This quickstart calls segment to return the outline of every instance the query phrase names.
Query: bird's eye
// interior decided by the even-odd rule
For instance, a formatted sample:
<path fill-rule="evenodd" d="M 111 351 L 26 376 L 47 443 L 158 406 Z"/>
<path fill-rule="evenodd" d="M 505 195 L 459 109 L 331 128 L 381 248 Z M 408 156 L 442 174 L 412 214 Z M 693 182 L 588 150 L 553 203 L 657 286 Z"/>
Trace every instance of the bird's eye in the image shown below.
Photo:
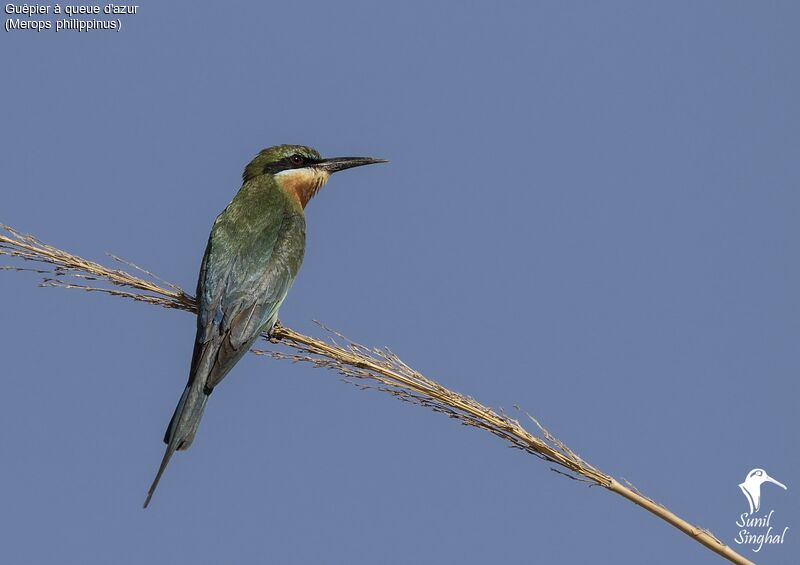
<path fill-rule="evenodd" d="M 304 160 L 302 156 L 298 154 L 294 154 L 289 157 L 289 159 L 290 163 L 294 165 L 299 165 L 303 164 Z"/>

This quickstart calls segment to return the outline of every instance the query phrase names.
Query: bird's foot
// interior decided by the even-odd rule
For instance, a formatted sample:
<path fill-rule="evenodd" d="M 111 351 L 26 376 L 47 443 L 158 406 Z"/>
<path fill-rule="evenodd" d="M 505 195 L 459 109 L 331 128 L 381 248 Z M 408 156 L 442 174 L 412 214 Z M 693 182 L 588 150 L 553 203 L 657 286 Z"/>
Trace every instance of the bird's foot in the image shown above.
<path fill-rule="evenodd" d="M 269 341 L 273 343 L 277 343 L 280 341 L 277 335 L 277 331 L 282 325 L 279 320 L 276 320 L 271 329 L 267 333 L 267 337 Z"/>

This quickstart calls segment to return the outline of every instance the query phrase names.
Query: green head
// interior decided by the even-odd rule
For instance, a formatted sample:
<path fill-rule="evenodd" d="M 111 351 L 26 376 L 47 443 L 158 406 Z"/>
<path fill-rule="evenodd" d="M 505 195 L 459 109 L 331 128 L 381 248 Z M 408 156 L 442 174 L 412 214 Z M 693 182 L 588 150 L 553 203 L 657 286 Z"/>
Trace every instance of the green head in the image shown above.
<path fill-rule="evenodd" d="M 309 147 L 298 145 L 279 145 L 262 150 L 246 167 L 243 174 L 243 181 L 247 182 L 265 175 L 270 175 L 280 187 L 295 197 L 303 207 L 327 181 L 332 173 L 359 166 L 386 162 L 385 160 L 367 157 L 350 157 L 322 158 L 317 151 Z"/>

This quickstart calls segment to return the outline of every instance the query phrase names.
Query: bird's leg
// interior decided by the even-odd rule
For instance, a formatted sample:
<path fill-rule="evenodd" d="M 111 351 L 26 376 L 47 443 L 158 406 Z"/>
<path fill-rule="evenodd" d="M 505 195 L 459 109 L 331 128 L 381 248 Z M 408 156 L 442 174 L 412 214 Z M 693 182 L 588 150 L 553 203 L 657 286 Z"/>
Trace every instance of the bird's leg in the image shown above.
<path fill-rule="evenodd" d="M 267 335 L 268 340 L 273 343 L 278 343 L 279 340 L 276 338 L 274 336 L 276 329 L 277 328 L 281 327 L 281 324 L 279 320 L 276 320 L 272 327 L 268 330 Z"/>

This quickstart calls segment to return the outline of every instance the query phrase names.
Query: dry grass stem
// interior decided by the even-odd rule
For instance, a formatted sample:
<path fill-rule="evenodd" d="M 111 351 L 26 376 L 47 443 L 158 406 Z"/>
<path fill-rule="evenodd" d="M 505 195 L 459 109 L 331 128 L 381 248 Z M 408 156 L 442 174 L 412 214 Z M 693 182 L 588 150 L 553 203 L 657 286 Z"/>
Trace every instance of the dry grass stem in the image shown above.
<path fill-rule="evenodd" d="M 288 347 L 291 352 L 254 350 L 254 354 L 297 362 L 309 363 L 315 367 L 333 370 L 360 388 L 373 388 L 387 393 L 401 400 L 414 403 L 443 414 L 468 426 L 484 430 L 506 441 L 511 446 L 536 456 L 557 466 L 554 470 L 571 478 L 600 486 L 631 501 L 674 526 L 705 546 L 734 563 L 747 565 L 751 562 L 724 544 L 709 531 L 690 524 L 640 492 L 627 481 L 620 482 L 585 461 L 528 414 L 539 435 L 531 433 L 517 420 L 494 410 L 463 394 L 450 390 L 413 369 L 387 348 L 372 348 L 356 343 L 320 324 L 329 336 L 328 340 L 310 337 L 278 324 L 265 340 Z M 141 277 L 119 269 L 112 269 L 43 243 L 33 236 L 20 233 L 7 225 L 0 225 L 0 254 L 36 265 L 36 267 L 2 266 L 1 270 L 29 271 L 42 276 L 41 286 L 78 289 L 90 292 L 99 292 L 173 309 L 196 312 L 196 300 L 177 286 L 162 280 L 146 270 L 112 255 L 112 259 L 141 273 Z"/>

